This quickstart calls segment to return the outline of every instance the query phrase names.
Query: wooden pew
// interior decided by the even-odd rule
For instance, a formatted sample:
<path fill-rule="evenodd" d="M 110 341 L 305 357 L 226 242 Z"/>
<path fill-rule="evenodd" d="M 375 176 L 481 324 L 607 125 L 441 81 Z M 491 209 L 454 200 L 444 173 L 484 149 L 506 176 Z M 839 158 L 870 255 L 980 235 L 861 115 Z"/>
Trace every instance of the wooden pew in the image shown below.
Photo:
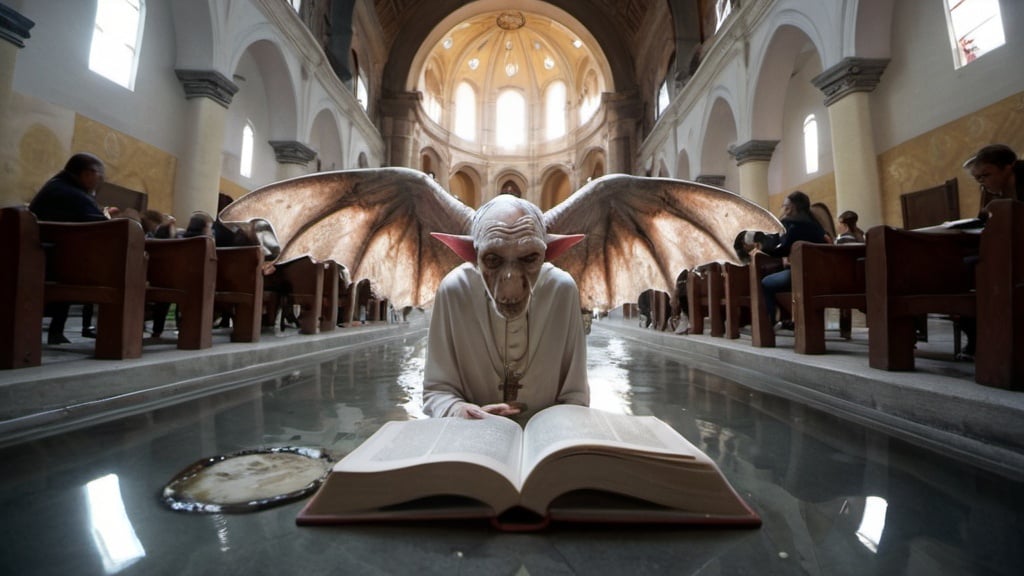
<path fill-rule="evenodd" d="M 318 262 L 307 256 L 302 256 L 286 262 L 275 262 L 275 271 L 264 279 L 264 304 L 267 318 L 273 323 L 282 304 L 299 306 L 301 310 L 298 317 L 299 332 L 303 334 L 316 334 L 319 329 L 322 312 L 324 280 L 324 267 L 322 262 Z"/>
<path fill-rule="evenodd" d="M 722 265 L 722 273 L 724 292 L 725 326 L 725 337 L 731 339 L 740 338 L 740 328 L 750 322 L 751 313 L 750 284 L 750 265 L 740 265 L 725 261 Z"/>
<path fill-rule="evenodd" d="M 150 302 L 175 303 L 180 314 L 177 343 L 179 349 L 205 349 L 212 346 L 212 330 L 217 272 L 217 254 L 213 238 L 202 236 L 200 237 L 161 240 L 151 239 L 144 242 L 148 256 L 146 300 Z"/>
<path fill-rule="evenodd" d="M 865 275 L 866 246 L 861 244 L 831 245 L 796 242 L 790 256 L 792 275 L 792 308 L 795 336 L 795 352 L 803 354 L 825 354 L 825 312 L 826 308 L 852 309 L 866 310 Z"/>
<path fill-rule="evenodd" d="M 711 301 L 709 297 L 710 285 L 709 280 L 710 276 L 721 276 L 721 268 L 718 262 L 700 264 L 688 272 L 686 281 L 689 319 L 690 323 L 689 334 L 702 334 L 704 330 L 704 317 L 710 317 L 711 311 Z"/>
<path fill-rule="evenodd" d="M 146 258 L 144 233 L 139 223 L 126 219 L 117 219 L 106 222 L 90 223 L 67 223 L 39 222 L 40 239 L 46 251 L 46 279 L 44 292 L 45 302 L 88 303 L 99 304 L 95 357 L 102 359 L 136 358 L 141 356 L 146 292 Z M 41 327 L 37 326 L 36 333 L 41 335 Z"/>
<path fill-rule="evenodd" d="M 724 337 L 726 330 L 726 306 L 723 264 L 719 262 L 707 264 L 708 270 L 706 275 L 707 281 L 708 316 L 710 323 L 710 336 L 715 337 Z"/>
<path fill-rule="evenodd" d="M 258 342 L 261 334 L 264 287 L 264 278 L 262 270 L 264 261 L 263 249 L 259 246 L 217 247 L 217 269 L 216 286 L 214 298 L 215 308 L 226 309 L 231 315 L 233 324 L 231 342 Z"/>
<path fill-rule="evenodd" d="M 958 316 L 975 316 L 974 271 L 966 259 L 973 259 L 979 252 L 980 234 L 963 232 L 933 233 L 901 230 L 886 226 L 875 226 L 868 231 L 866 268 L 867 318 L 869 329 L 869 363 L 871 367 L 886 370 L 914 370 L 915 318 L 931 313 L 940 313 Z"/>
<path fill-rule="evenodd" d="M 0 369 L 11 369 L 41 365 L 41 321 L 44 309 L 43 292 L 45 272 L 45 257 L 39 234 L 39 228 L 34 215 L 23 207 L 8 207 L 0 210 L 0 244 L 3 248 L 0 252 L 0 267 L 3 271 L 3 278 L 0 282 L 0 302 L 4 303 L 0 311 Z"/>
<path fill-rule="evenodd" d="M 977 267 L 978 300 L 977 305 L 978 323 L 975 362 L 975 381 L 981 384 L 1024 391 L 1024 202 L 1009 200 L 997 200 L 988 205 L 991 215 L 981 236 L 980 256 Z"/>
<path fill-rule="evenodd" d="M 336 261 L 328 260 L 323 262 L 323 284 L 321 310 L 319 325 L 319 332 L 333 331 L 337 328 L 340 293 L 340 266 Z"/>
<path fill-rule="evenodd" d="M 751 327 L 752 345 L 756 347 L 775 347 L 774 319 L 768 319 L 763 289 L 761 283 L 764 276 L 783 270 L 783 260 L 760 252 L 756 252 L 752 254 L 749 272 L 749 285 L 751 316 Z M 792 292 L 784 292 L 776 295 L 776 303 L 780 311 L 790 311 Z"/>

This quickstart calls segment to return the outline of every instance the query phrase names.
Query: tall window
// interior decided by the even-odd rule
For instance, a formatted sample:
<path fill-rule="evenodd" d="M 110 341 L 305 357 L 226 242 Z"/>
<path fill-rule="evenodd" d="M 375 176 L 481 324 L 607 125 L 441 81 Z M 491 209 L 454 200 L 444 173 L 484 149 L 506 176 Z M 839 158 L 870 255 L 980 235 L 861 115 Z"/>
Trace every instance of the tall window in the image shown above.
<path fill-rule="evenodd" d="M 299 13 L 301 8 L 301 4 L 302 4 L 301 0 L 289 0 L 291 5 L 297 14 L 298 13 Z"/>
<path fill-rule="evenodd" d="M 497 120 L 496 133 L 497 145 L 502 148 L 509 149 L 525 144 L 525 127 L 527 122 L 526 113 L 526 104 L 523 95 L 514 90 L 505 90 L 500 93 L 496 102 L 496 116 Z"/>
<path fill-rule="evenodd" d="M 461 82 L 456 89 L 455 99 L 454 133 L 465 140 L 475 141 L 476 125 L 476 95 L 474 90 L 467 82 Z"/>
<path fill-rule="evenodd" d="M 580 125 L 586 123 L 598 109 L 600 102 L 600 95 L 598 92 L 598 86 L 596 74 L 593 70 L 589 70 L 584 78 L 579 109 L 579 121 Z"/>
<path fill-rule="evenodd" d="M 368 94 L 366 84 L 361 74 L 356 78 L 356 94 L 357 100 L 361 107 L 366 111 L 368 106 Z"/>
<path fill-rule="evenodd" d="M 567 91 L 565 83 L 561 81 L 555 81 L 550 84 L 546 90 L 545 99 L 545 127 L 547 139 L 556 139 L 566 134 L 566 118 L 565 113 Z"/>
<path fill-rule="evenodd" d="M 660 118 L 669 105 L 670 99 L 668 89 L 668 81 L 666 77 L 660 85 L 657 97 L 657 111 L 656 118 Z"/>
<path fill-rule="evenodd" d="M 144 0 L 98 0 L 89 59 L 89 69 L 128 89 L 133 91 L 138 62 L 138 47 L 141 41 L 144 18 Z"/>
<path fill-rule="evenodd" d="M 240 175 L 249 179 L 252 175 L 253 158 L 254 144 L 254 130 L 251 121 L 247 121 L 242 133 L 242 147 L 240 161 Z"/>
<path fill-rule="evenodd" d="M 716 32 L 720 29 L 726 19 L 731 12 L 732 6 L 731 0 L 716 0 L 715 4 L 716 16 Z"/>
<path fill-rule="evenodd" d="M 948 9 L 951 38 L 957 68 L 965 65 L 988 52 L 1005 44 L 1005 38 L 999 4 L 999 0 L 946 0 Z"/>
<path fill-rule="evenodd" d="M 803 131 L 804 137 L 804 150 L 806 173 L 811 174 L 818 171 L 818 157 L 819 153 L 818 146 L 817 120 L 813 114 L 806 117 L 804 121 Z"/>

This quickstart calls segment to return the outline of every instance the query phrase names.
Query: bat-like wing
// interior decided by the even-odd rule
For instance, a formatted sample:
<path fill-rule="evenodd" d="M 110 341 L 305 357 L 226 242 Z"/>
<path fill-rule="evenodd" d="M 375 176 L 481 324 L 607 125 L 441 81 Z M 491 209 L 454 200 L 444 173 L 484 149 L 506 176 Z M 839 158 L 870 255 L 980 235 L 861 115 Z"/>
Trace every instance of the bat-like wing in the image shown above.
<path fill-rule="evenodd" d="M 555 260 L 555 264 L 569 272 L 578 283 L 583 308 L 607 310 L 636 299 L 646 289 L 652 288 L 672 293 L 677 276 L 682 271 L 710 261 L 738 261 L 732 244 L 741 230 L 783 231 L 781 223 L 767 210 L 729 191 L 688 181 L 620 175 L 609 175 L 590 182 L 544 215 L 548 232 L 558 234 L 586 234 L 585 240 Z"/>
<path fill-rule="evenodd" d="M 383 168 L 319 173 L 274 183 L 248 193 L 224 209 L 219 218 L 225 222 L 264 218 L 272 223 L 281 247 L 280 262 L 307 255 L 319 260 L 332 259 L 348 267 L 352 280 L 370 278 L 378 293 L 390 299 L 395 306 L 425 306 L 432 302 L 440 279 L 463 261 L 440 242 L 430 237 L 430 233 L 468 234 L 470 219 L 474 211 L 457 200 L 424 173 L 406 168 Z"/>

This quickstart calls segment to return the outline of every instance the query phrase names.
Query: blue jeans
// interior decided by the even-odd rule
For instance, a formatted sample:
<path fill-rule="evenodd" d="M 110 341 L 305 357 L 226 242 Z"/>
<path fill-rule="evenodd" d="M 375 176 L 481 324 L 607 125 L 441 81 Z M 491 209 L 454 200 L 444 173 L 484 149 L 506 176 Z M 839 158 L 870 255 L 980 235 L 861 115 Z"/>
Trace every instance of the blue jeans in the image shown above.
<path fill-rule="evenodd" d="M 782 292 L 786 292 L 791 290 L 791 270 L 788 268 L 781 271 L 765 276 L 762 280 L 762 288 L 766 305 L 767 316 L 770 322 L 774 324 L 776 320 L 776 294 Z"/>

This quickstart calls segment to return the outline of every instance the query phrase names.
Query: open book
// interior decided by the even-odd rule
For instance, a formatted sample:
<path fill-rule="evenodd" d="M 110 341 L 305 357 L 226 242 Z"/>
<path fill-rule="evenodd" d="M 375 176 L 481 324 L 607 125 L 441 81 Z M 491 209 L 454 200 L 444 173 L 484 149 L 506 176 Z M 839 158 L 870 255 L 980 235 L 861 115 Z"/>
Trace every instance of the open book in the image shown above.
<path fill-rule="evenodd" d="M 480 420 L 444 418 L 389 422 L 334 466 L 323 484 L 299 514 L 297 524 L 306 525 L 382 520 L 488 518 L 498 527 L 514 530 L 537 529 L 552 521 L 617 522 L 760 525 L 760 518 L 737 494 L 710 458 L 657 417 L 614 414 L 575 405 L 557 405 L 536 413 L 523 428 L 508 418 L 491 417 Z"/>

